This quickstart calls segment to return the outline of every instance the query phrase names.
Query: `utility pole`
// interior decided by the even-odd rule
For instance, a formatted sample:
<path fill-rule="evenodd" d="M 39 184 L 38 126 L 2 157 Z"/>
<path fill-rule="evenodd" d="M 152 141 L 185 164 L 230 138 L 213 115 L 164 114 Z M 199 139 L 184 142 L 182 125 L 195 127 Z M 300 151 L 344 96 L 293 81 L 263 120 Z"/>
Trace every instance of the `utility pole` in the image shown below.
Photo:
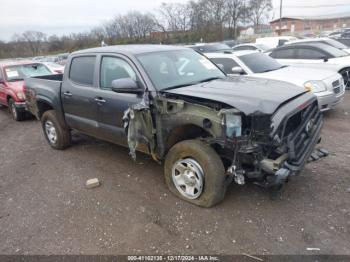
<path fill-rule="evenodd" d="M 280 0 L 280 15 L 279 24 L 279 28 L 278 35 L 280 36 L 282 33 L 282 0 Z"/>

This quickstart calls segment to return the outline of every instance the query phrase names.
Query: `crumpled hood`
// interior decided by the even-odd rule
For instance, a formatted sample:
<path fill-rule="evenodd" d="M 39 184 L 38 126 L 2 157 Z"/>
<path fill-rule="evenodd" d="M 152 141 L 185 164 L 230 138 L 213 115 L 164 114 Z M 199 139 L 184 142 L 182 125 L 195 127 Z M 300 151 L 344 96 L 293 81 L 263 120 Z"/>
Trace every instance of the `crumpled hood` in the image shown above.
<path fill-rule="evenodd" d="M 273 114 L 280 105 L 288 100 L 289 100 L 306 92 L 303 88 L 284 82 L 280 81 L 250 77 L 238 76 L 236 77 L 229 77 L 200 84 L 164 91 L 168 93 L 206 99 L 223 103 L 232 106 L 247 115 L 254 113 Z"/>
<path fill-rule="evenodd" d="M 285 81 L 303 87 L 306 82 L 312 80 L 323 80 L 331 77 L 336 75 L 336 72 L 329 70 L 319 68 L 319 69 L 314 68 L 300 67 L 289 66 L 280 69 L 264 73 L 254 74 L 255 77 L 268 78 L 276 80 Z"/>
<path fill-rule="evenodd" d="M 15 92 L 23 91 L 24 85 L 24 81 L 16 81 L 14 82 L 6 82 L 6 85 Z"/>

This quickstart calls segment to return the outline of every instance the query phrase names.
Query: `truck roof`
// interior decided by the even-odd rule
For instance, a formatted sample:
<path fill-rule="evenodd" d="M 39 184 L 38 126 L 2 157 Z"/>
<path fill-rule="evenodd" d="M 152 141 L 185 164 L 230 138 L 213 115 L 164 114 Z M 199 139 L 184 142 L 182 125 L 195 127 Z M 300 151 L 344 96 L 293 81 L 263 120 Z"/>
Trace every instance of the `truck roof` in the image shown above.
<path fill-rule="evenodd" d="M 28 60 L 0 60 L 0 67 L 11 66 L 17 65 L 32 64 L 38 63 L 39 62 Z"/>
<path fill-rule="evenodd" d="M 127 53 L 135 55 L 154 52 L 163 51 L 183 50 L 188 48 L 182 46 L 160 45 L 156 45 L 146 44 L 144 45 L 118 45 L 102 47 L 87 49 L 74 52 L 73 54 L 95 53 Z"/>

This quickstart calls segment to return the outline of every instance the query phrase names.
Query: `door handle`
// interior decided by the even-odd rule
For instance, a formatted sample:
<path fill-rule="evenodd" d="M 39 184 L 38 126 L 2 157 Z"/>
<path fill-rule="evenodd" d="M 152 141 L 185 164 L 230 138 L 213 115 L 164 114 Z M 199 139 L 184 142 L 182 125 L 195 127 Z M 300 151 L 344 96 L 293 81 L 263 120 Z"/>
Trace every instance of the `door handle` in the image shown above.
<path fill-rule="evenodd" d="M 100 97 L 96 97 L 94 100 L 95 102 L 100 103 L 104 103 L 107 101 L 105 100 L 104 99 Z"/>
<path fill-rule="evenodd" d="M 71 97 L 72 96 L 72 92 L 71 94 L 68 90 L 67 92 L 64 92 L 63 95 L 66 96 Z"/>

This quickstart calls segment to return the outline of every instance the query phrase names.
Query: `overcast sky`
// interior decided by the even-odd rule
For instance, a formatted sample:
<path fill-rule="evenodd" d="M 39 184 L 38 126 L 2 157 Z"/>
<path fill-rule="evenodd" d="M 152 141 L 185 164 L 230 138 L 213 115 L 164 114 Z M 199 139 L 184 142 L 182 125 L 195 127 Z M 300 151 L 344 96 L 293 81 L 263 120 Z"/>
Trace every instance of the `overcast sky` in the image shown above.
<path fill-rule="evenodd" d="M 0 18 L 0 40 L 10 40 L 13 33 L 20 33 L 27 30 L 32 30 L 41 31 L 49 35 L 54 34 L 60 35 L 67 34 L 71 32 L 80 32 L 88 30 L 96 25 L 100 25 L 105 21 L 120 13 L 125 13 L 131 10 L 136 10 L 144 12 L 149 11 L 153 11 L 163 2 L 185 2 L 188 0 L 0 0 L 1 13 Z M 336 13 L 350 12 L 350 0 L 283 0 L 283 4 L 287 7 L 283 10 L 284 15 L 318 15 Z M 276 18 L 279 16 L 279 4 L 280 0 L 273 0 L 274 10 L 270 15 Z M 316 7 L 321 5 L 324 7 Z"/>

